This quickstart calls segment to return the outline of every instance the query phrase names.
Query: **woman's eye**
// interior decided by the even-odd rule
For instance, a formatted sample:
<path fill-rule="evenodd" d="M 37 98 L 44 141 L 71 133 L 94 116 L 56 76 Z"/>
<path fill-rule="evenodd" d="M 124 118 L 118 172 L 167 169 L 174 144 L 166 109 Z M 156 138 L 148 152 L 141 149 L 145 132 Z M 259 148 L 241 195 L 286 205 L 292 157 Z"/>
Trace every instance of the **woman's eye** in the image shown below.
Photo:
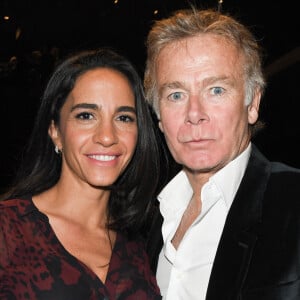
<path fill-rule="evenodd" d="M 117 118 L 117 119 L 121 121 L 126 123 L 130 122 L 134 122 L 135 120 L 136 119 L 131 116 L 127 115 L 122 115 Z"/>
<path fill-rule="evenodd" d="M 215 95 L 219 95 L 223 94 L 225 90 L 223 89 L 225 88 L 219 87 L 213 87 L 211 90 L 212 94 Z"/>
<path fill-rule="evenodd" d="M 170 101 L 171 100 L 174 101 L 179 100 L 183 98 L 183 93 L 181 92 L 175 92 L 171 94 L 167 97 Z"/>
<path fill-rule="evenodd" d="M 93 115 L 91 113 L 85 112 L 83 112 L 76 115 L 77 120 L 78 119 L 85 120 L 89 120 L 93 119 Z"/>

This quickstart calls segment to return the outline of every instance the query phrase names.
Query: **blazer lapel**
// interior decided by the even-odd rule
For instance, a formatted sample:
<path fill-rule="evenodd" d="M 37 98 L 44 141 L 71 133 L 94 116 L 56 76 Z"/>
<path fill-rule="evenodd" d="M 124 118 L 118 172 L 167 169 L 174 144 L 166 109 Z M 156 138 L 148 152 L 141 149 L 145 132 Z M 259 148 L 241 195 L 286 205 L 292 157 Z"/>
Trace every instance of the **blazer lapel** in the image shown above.
<path fill-rule="evenodd" d="M 246 277 L 252 254 L 257 238 L 257 233 L 261 219 L 261 213 L 263 196 L 270 172 L 269 162 L 261 155 L 254 145 L 252 145 L 252 151 L 245 174 L 228 214 L 218 248 L 213 266 L 206 297 L 207 300 L 226 299 L 237 299 Z"/>

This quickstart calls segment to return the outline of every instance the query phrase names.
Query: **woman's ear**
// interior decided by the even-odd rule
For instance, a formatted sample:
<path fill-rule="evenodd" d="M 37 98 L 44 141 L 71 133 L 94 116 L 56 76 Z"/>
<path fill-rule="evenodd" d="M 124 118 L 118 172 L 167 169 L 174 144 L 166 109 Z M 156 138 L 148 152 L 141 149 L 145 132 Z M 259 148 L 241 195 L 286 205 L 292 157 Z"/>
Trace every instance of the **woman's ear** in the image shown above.
<path fill-rule="evenodd" d="M 261 92 L 257 90 L 256 91 L 253 98 L 252 102 L 248 105 L 248 122 L 249 124 L 253 124 L 258 120 L 259 112 L 260 103 L 261 97 Z"/>
<path fill-rule="evenodd" d="M 58 149 L 62 150 L 62 145 L 60 137 L 59 130 L 57 126 L 54 122 L 53 120 L 52 120 L 50 125 L 48 129 L 48 133 L 53 142 L 54 145 L 58 147 Z"/>
<path fill-rule="evenodd" d="M 162 124 L 160 120 L 159 120 L 158 124 L 159 128 L 161 131 L 162 132 L 164 132 Z"/>

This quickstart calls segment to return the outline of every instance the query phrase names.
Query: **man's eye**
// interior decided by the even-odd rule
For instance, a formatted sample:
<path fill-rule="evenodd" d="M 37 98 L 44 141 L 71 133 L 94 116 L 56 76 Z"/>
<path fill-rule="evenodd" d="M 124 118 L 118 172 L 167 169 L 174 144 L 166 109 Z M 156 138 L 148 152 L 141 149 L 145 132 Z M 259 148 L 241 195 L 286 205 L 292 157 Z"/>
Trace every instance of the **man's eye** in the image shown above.
<path fill-rule="evenodd" d="M 224 93 L 224 88 L 220 87 L 215 87 L 211 89 L 213 95 L 220 95 Z"/>
<path fill-rule="evenodd" d="M 93 119 L 93 115 L 91 113 L 85 112 L 83 112 L 76 115 L 77 120 L 78 119 L 85 120 L 89 120 Z"/>
<path fill-rule="evenodd" d="M 169 100 L 177 101 L 175 100 L 179 100 L 183 98 L 182 92 L 175 92 L 171 94 L 167 97 Z"/>

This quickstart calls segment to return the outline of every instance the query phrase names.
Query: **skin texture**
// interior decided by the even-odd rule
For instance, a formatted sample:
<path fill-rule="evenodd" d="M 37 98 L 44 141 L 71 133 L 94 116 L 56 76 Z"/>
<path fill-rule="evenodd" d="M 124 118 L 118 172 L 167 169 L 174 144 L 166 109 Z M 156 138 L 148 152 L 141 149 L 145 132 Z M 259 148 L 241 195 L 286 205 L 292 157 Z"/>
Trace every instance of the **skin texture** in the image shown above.
<path fill-rule="evenodd" d="M 160 53 L 158 57 L 156 73 L 159 93 L 159 106 L 161 118 L 159 124 L 160 128 L 164 134 L 169 148 L 176 161 L 183 166 L 196 194 L 208 178 L 240 154 L 247 146 L 250 139 L 249 124 L 253 124 L 257 120 L 260 98 L 260 94 L 256 93 L 252 102 L 249 106 L 245 106 L 245 77 L 243 73 L 243 66 L 244 58 L 233 45 L 228 43 L 224 38 L 209 34 L 204 34 L 168 44 Z"/>
<path fill-rule="evenodd" d="M 78 79 L 75 87 L 69 96 L 61 111 L 61 115 L 60 128 L 51 127 L 49 132 L 55 144 L 61 149 L 63 149 L 63 160 L 62 177 L 70 177 L 73 179 L 96 186 L 106 186 L 115 182 L 115 181 L 127 166 L 134 152 L 137 139 L 137 128 L 135 110 L 134 95 L 126 79 L 120 74 L 115 71 L 104 69 L 98 69 L 87 72 Z"/>
<path fill-rule="evenodd" d="M 123 75 L 114 70 L 103 68 L 98 68 L 86 72 L 78 78 L 60 113 L 60 123 L 56 127 L 53 122 L 49 128 L 49 135 L 61 151 L 62 159 L 62 172 L 58 183 L 48 190 L 33 197 L 33 201 L 40 211 L 46 214 L 56 235 L 66 250 L 86 265 L 105 283 L 106 276 L 113 246 L 116 238 L 116 232 L 106 229 L 107 217 L 107 208 L 110 192 L 106 187 L 114 183 L 129 163 L 134 153 L 138 136 L 134 94 L 128 81 Z M 81 238 L 74 240 L 74 235 Z"/>

